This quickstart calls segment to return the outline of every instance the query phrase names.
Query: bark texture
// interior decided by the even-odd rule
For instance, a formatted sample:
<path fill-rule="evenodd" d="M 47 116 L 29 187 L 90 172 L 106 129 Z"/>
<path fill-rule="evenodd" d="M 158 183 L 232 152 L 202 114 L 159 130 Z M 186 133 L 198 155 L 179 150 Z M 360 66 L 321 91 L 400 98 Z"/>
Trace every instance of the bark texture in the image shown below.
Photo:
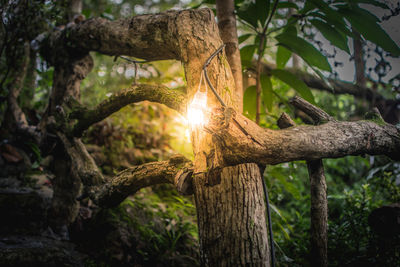
<path fill-rule="evenodd" d="M 328 213 L 327 196 L 326 192 L 327 188 L 322 159 L 318 160 L 307 161 L 307 165 L 310 179 L 311 197 L 311 266 L 316 267 L 324 267 L 328 266 L 327 244 L 328 240 L 327 234 L 328 222 Z"/>
<path fill-rule="evenodd" d="M 149 186 L 162 183 L 166 183 L 175 184 L 178 189 L 183 193 L 190 193 L 192 189 L 191 186 L 191 176 L 193 172 L 193 163 L 182 156 L 178 155 L 167 161 L 153 162 L 129 168 L 119 173 L 104 184 L 92 188 L 89 194 L 92 200 L 102 207 L 112 207 L 121 203 L 125 198 L 143 188 Z M 182 188 L 182 183 L 181 179 L 187 179 L 188 186 Z"/>
<path fill-rule="evenodd" d="M 269 266 L 268 249 L 268 242 L 265 217 L 265 207 L 263 197 L 261 179 L 259 168 L 256 164 L 241 164 L 239 165 L 223 168 L 222 170 L 196 176 L 193 182 L 195 193 L 196 206 L 198 213 L 198 217 L 201 252 L 201 259 L 205 266 Z"/>
<path fill-rule="evenodd" d="M 135 85 L 128 89 L 122 90 L 114 94 L 102 102 L 93 109 L 89 109 L 79 106 L 71 113 L 70 118 L 78 120 L 73 129 L 73 135 L 79 137 L 81 136 L 83 132 L 93 124 L 98 122 L 106 118 L 119 110 L 123 107 L 132 103 L 140 102 L 146 100 L 163 104 L 171 108 L 184 113 L 186 102 L 185 94 L 177 90 L 171 90 L 164 86 L 160 85 L 153 85 L 141 84 L 139 85 Z"/>
<path fill-rule="evenodd" d="M 202 66 L 210 55 L 219 48 L 222 44 L 212 11 L 208 9 L 172 11 L 154 15 L 144 15 L 129 19 L 114 21 L 110 21 L 102 19 L 91 19 L 75 25 L 69 26 L 63 31 L 54 33 L 47 39 L 47 43 L 63 45 L 61 50 L 73 51 L 84 54 L 88 51 L 96 51 L 110 55 L 125 55 L 137 57 L 149 60 L 176 59 L 181 60 L 184 64 L 187 83 L 187 98 L 190 100 L 197 90 Z M 241 248 L 235 253 L 235 257 L 245 264 L 253 266 L 260 265 L 260 261 L 267 262 L 268 254 L 263 202 L 258 168 L 255 164 L 245 165 L 241 167 L 230 167 L 236 170 L 230 174 L 229 170 L 222 169 L 222 175 L 218 171 L 213 173 L 216 181 L 224 179 L 226 187 L 214 185 L 215 197 L 230 191 L 229 199 L 237 199 L 238 204 L 245 200 L 242 206 L 243 210 L 236 213 L 243 217 L 227 217 L 225 213 L 215 212 L 211 215 L 215 221 L 222 222 L 231 228 L 238 224 L 242 230 L 243 225 L 255 225 L 251 230 L 241 232 L 234 235 Z M 194 165 L 195 178 L 199 185 L 206 185 L 205 173 L 210 172 L 217 167 L 220 156 L 212 142 L 212 135 L 204 131 L 193 129 L 193 146 L 195 158 Z M 238 104 L 233 88 L 235 88 L 234 80 L 226 56 L 222 54 L 213 59 L 208 68 L 209 77 L 217 92 L 228 106 L 237 108 Z M 198 206 L 198 219 L 200 227 L 200 240 L 212 240 L 213 244 L 220 248 L 220 256 L 226 258 L 226 262 L 235 260 L 225 252 L 237 247 L 216 235 L 226 234 L 225 229 L 219 228 L 224 232 L 211 234 L 205 237 L 208 233 L 206 221 L 210 215 L 201 212 L 202 208 Z M 217 207 L 224 211 L 232 209 L 232 204 L 226 195 L 224 202 L 217 202 L 216 198 L 208 198 L 206 205 Z M 211 249 L 205 249 L 203 255 L 204 264 L 208 265 L 210 260 L 214 262 L 213 266 L 222 266 L 221 258 L 214 260 L 215 255 Z M 134 179 L 127 179 L 128 170 L 120 175 L 115 181 L 126 182 L 129 188 L 134 191 L 137 185 Z M 210 110 L 221 105 L 210 91 L 207 103 Z M 109 107 L 110 101 L 100 104 L 97 110 L 117 110 L 119 105 Z M 198 186 L 193 188 L 195 195 L 203 196 L 203 192 L 209 190 Z M 57 59 L 55 49 L 47 54 L 47 58 L 54 63 Z M 117 189 L 112 192 L 124 191 L 116 195 L 115 199 L 121 200 L 128 191 Z M 63 92 L 68 91 L 60 87 L 58 99 L 68 99 Z M 186 186 L 182 178 L 189 175 L 179 175 L 176 184 Z M 241 186 L 234 186 L 227 181 L 233 179 Z M 247 212 L 244 208 L 246 204 L 254 206 Z M 72 84 L 69 79 L 64 79 L 64 84 Z M 151 180 L 144 180 L 142 184 L 151 183 Z M 255 215 L 262 217 L 262 219 L 256 219 Z M 70 71 L 68 78 L 73 79 Z M 113 202 L 114 196 L 109 198 Z M 75 98 L 79 96 L 70 94 Z M 246 178 L 248 183 L 244 186 Z M 106 193 L 104 199 L 108 198 Z M 252 213 L 257 210 L 257 214 Z"/>
<path fill-rule="evenodd" d="M 235 90 L 236 98 L 240 100 L 243 99 L 243 87 L 242 70 L 240 54 L 239 49 L 238 38 L 236 24 L 236 19 L 234 5 L 234 0 L 216 0 L 216 7 L 219 32 L 222 40 L 226 46 L 225 49 L 226 54 L 235 82 Z M 243 105 L 242 101 L 238 101 L 237 110 L 241 113 L 243 110 Z"/>
<path fill-rule="evenodd" d="M 333 121 L 317 126 L 303 125 L 280 130 L 263 129 L 250 120 L 239 114 L 233 115 L 237 123 L 231 122 L 227 124 L 226 112 L 222 108 L 214 111 L 213 119 L 208 130 L 213 133 L 215 141 L 226 164 L 231 165 L 247 162 L 254 162 L 260 164 L 275 164 L 297 160 L 314 160 L 324 158 L 336 158 L 348 155 L 359 155 L 368 154 L 372 155 L 383 154 L 395 159 L 400 159 L 400 131 L 395 126 L 378 121 L 337 122 Z"/>

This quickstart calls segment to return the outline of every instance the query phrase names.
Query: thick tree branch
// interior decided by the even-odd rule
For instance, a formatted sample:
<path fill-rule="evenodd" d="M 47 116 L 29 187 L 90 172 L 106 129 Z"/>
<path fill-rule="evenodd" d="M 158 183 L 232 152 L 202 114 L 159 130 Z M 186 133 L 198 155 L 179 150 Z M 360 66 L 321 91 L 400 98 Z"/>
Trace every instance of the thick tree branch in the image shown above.
<path fill-rule="evenodd" d="M 237 32 L 236 23 L 236 19 L 234 5 L 234 0 L 216 0 L 216 9 L 218 20 L 218 26 L 220 35 L 222 40 L 226 46 L 225 49 L 228 61 L 231 68 L 232 72 L 235 82 L 235 89 L 236 97 L 240 100 L 237 109 L 241 113 L 243 110 L 242 104 L 243 94 L 243 88 L 242 69 L 239 48 Z"/>
<path fill-rule="evenodd" d="M 70 118 L 78 120 L 73 129 L 73 136 L 80 137 L 85 130 L 93 124 L 98 122 L 106 118 L 123 107 L 132 103 L 140 102 L 146 100 L 163 104 L 180 112 L 184 112 L 186 105 L 186 97 L 184 93 L 177 90 L 173 90 L 161 85 L 151 85 L 142 84 L 138 85 L 135 85 L 128 89 L 123 90 L 111 96 L 102 102 L 93 109 L 88 110 L 88 109 L 79 107 L 71 113 Z"/>
<path fill-rule="evenodd" d="M 8 88 L 9 92 L 7 100 L 7 111 L 6 109 L 4 121 L 2 126 L 6 129 L 14 131 L 14 129 L 17 133 L 28 136 L 34 140 L 39 144 L 40 138 L 40 134 L 36 127 L 29 125 L 25 115 L 18 103 L 18 98 L 22 90 L 27 73 L 29 64 L 30 56 L 30 47 L 28 43 L 25 43 L 23 47 L 23 52 L 22 57 L 18 65 L 18 69 L 14 69 L 14 76 Z"/>
<path fill-rule="evenodd" d="M 60 132 L 57 132 L 57 136 L 60 138 L 69 157 L 71 162 L 71 173 L 86 186 L 90 186 L 99 184 L 103 182 L 103 178 L 102 174 L 95 163 L 93 159 L 89 154 L 86 148 L 80 139 L 74 138 L 69 138 L 64 134 Z"/>
<path fill-rule="evenodd" d="M 275 164 L 297 160 L 314 160 L 324 158 L 336 158 L 351 155 L 360 155 L 367 154 L 374 155 L 383 154 L 395 159 L 400 159 L 400 132 L 395 126 L 380 122 L 376 123 L 372 121 L 338 122 L 333 121 L 317 126 L 298 126 L 280 130 L 263 129 L 250 120 L 239 114 L 234 115 L 237 122 L 226 124 L 225 112 L 221 109 L 216 109 L 208 130 L 214 133 L 214 140 L 221 151 L 226 164 L 231 165 L 246 162 L 253 162 L 261 164 Z"/>
<path fill-rule="evenodd" d="M 84 51 L 96 51 L 108 55 L 124 55 L 142 58 L 148 60 L 159 60 L 174 59 L 186 61 L 190 52 L 183 48 L 185 44 L 181 42 L 183 36 L 182 30 L 175 26 L 178 23 L 189 25 L 195 21 L 200 24 L 205 25 L 213 18 L 209 9 L 201 9 L 197 10 L 167 11 L 162 13 L 136 16 L 132 18 L 112 21 L 102 18 L 94 18 L 86 20 L 78 24 L 71 24 L 63 30 L 52 33 L 45 44 L 47 44 L 42 51 L 52 63 L 55 61 L 55 57 L 59 57 L 54 49 L 50 51 L 43 51 L 47 48 L 65 47 L 65 45 L 72 49 Z M 204 38 L 204 36 L 199 35 L 198 38 Z"/>
<path fill-rule="evenodd" d="M 125 198 L 143 188 L 149 186 L 162 183 L 167 183 L 174 184 L 181 193 L 191 193 L 191 178 L 193 171 L 193 163 L 181 155 L 177 155 L 167 161 L 153 162 L 130 168 L 119 173 L 103 185 L 92 188 L 89 194 L 91 198 L 101 207 L 112 207 L 117 205 L 122 202 Z M 185 180 L 185 186 L 182 182 L 182 179 Z"/>

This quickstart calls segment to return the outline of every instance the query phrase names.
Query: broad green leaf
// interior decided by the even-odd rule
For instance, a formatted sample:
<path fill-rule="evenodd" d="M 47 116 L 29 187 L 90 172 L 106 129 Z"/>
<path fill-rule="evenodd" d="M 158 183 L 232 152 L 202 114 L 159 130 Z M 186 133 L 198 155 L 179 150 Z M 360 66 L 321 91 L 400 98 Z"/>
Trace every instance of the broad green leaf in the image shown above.
<path fill-rule="evenodd" d="M 287 26 L 283 32 L 286 34 L 290 34 L 296 36 L 297 36 L 297 30 L 295 26 L 290 25 L 288 26 Z"/>
<path fill-rule="evenodd" d="M 345 27 L 345 22 L 343 16 L 336 10 L 331 7 L 326 3 L 324 1 L 318 0 L 307 0 L 308 3 L 309 1 L 319 9 L 319 12 L 322 12 L 326 18 L 325 21 L 327 21 L 327 23 L 332 24 L 339 28 Z"/>
<path fill-rule="evenodd" d="M 284 68 L 290 58 L 292 54 L 292 52 L 284 47 L 282 46 L 278 46 L 276 58 L 276 62 L 277 68 Z"/>
<path fill-rule="evenodd" d="M 327 40 L 331 42 L 331 44 L 345 51 L 350 54 L 350 51 L 348 46 L 347 37 L 344 36 L 340 33 L 334 28 L 330 25 L 325 22 L 318 19 L 312 19 L 314 20 L 309 20 L 312 25 L 321 32 L 321 33 Z"/>
<path fill-rule="evenodd" d="M 245 90 L 243 98 L 243 110 L 245 115 L 251 119 L 254 119 L 256 114 L 256 86 L 250 86 Z"/>
<path fill-rule="evenodd" d="M 320 51 L 319 51 L 312 45 L 303 39 L 299 37 L 284 33 L 275 37 L 279 44 L 283 45 L 287 48 L 301 57 L 309 64 L 318 68 L 322 70 L 331 71 L 331 68 L 326 57 L 322 55 Z"/>
<path fill-rule="evenodd" d="M 255 3 L 251 2 L 248 2 L 244 4 L 240 6 L 241 7 L 237 10 L 237 14 L 239 17 L 241 19 L 253 26 L 255 28 L 259 27 L 258 26 L 257 23 L 257 19 L 258 19 L 256 14 L 258 14 L 257 8 Z"/>
<path fill-rule="evenodd" d="M 262 98 L 265 105 L 269 112 L 270 111 L 272 110 L 273 96 L 274 96 L 273 93 L 272 84 L 269 76 L 265 75 L 266 74 L 261 74 L 260 79 L 261 84 L 262 88 Z"/>
<path fill-rule="evenodd" d="M 253 35 L 251 34 L 243 34 L 245 35 L 240 35 L 242 36 L 238 37 L 238 43 L 240 44 L 245 41 Z"/>
<path fill-rule="evenodd" d="M 368 4 L 380 7 L 384 9 L 390 9 L 385 3 L 374 0 L 352 0 L 351 2 L 352 4 L 356 4 L 361 3 Z M 348 3 L 348 1 L 335 1 L 335 3 L 337 2 L 344 3 Z"/>
<path fill-rule="evenodd" d="M 270 4 L 270 0 L 256 0 L 255 3 L 256 8 L 257 12 L 256 15 L 262 26 L 264 26 L 268 16 Z"/>
<path fill-rule="evenodd" d="M 293 74 L 285 70 L 279 69 L 275 69 L 271 71 L 272 75 L 273 75 L 283 82 L 290 86 L 295 90 L 306 100 L 311 103 L 315 104 L 315 101 L 312 93 L 308 86 L 302 81 Z"/>
<path fill-rule="evenodd" d="M 240 49 L 240 53 L 242 64 L 242 65 L 247 66 L 251 66 L 254 53 L 257 47 L 256 45 L 248 45 L 246 46 L 245 46 Z"/>
<path fill-rule="evenodd" d="M 297 5 L 295 3 L 289 2 L 279 2 L 277 5 L 277 9 L 290 8 L 297 9 L 297 10 L 299 9 Z"/>
<path fill-rule="evenodd" d="M 381 27 L 377 22 L 375 16 L 371 14 L 367 11 L 360 8 L 354 8 L 350 9 L 346 7 L 340 7 L 340 11 L 355 29 L 366 39 L 376 44 L 388 52 L 395 56 L 400 56 L 400 48 Z"/>
<path fill-rule="evenodd" d="M 309 17 L 318 18 L 320 18 L 327 22 L 329 24 L 335 27 L 336 29 L 344 34 L 353 38 L 356 38 L 356 35 L 351 32 L 347 27 L 346 23 L 342 20 L 332 19 L 323 14 L 316 12 L 311 12 L 309 15 Z"/>

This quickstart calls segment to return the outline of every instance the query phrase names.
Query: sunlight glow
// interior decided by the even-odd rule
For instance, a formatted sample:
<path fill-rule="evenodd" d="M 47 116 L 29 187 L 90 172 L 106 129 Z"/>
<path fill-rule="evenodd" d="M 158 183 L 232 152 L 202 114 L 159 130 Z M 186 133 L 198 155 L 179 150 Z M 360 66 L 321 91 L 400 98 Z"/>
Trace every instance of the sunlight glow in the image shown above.
<path fill-rule="evenodd" d="M 188 108 L 187 112 L 187 116 L 188 122 L 191 128 L 198 127 L 203 127 L 206 122 L 206 118 L 204 112 L 206 111 L 207 107 L 207 92 L 203 92 L 197 91 L 193 98 L 193 99 Z"/>

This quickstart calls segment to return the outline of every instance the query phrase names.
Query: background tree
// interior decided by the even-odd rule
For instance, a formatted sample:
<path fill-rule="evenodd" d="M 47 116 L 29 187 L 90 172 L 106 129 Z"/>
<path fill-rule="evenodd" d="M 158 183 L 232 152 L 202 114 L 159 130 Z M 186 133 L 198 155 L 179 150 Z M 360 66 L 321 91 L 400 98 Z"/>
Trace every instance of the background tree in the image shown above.
<path fill-rule="evenodd" d="M 296 107 L 322 125 L 318 126 L 297 126 L 282 130 L 263 129 L 239 113 L 241 101 L 228 62 L 223 53 L 214 58 L 207 69 L 212 83 L 228 107 L 223 107 L 212 94 L 208 93 L 208 107 L 212 112 L 207 127 L 192 129 L 193 163 L 181 156 L 172 157 L 168 160 L 133 167 L 106 179 L 80 139 L 86 129 L 127 105 L 145 100 L 162 103 L 181 112 L 197 90 L 203 65 L 212 53 L 222 44 L 212 12 L 206 9 L 167 12 L 156 15 L 145 15 L 116 21 L 99 18 L 84 21 L 80 17 L 64 26 L 60 26 L 66 15 L 60 14 L 58 27 L 39 37 L 17 38 L 22 55 L 12 52 L 10 58 L 23 58 L 15 70 L 8 69 L 3 80 L 9 79 L 7 114 L 14 116 L 4 129 L 6 133 L 23 133 L 31 138 L 43 155 L 49 154 L 53 156 L 51 168 L 55 175 L 53 200 L 49 218 L 52 229 L 65 238 L 69 237 L 66 228 L 77 219 L 79 207 L 78 197 L 83 201 L 87 196 L 101 207 L 115 206 L 142 187 L 160 183 L 172 183 L 183 193 L 194 193 L 198 218 L 201 262 L 206 265 L 268 265 L 269 261 L 261 177 L 258 165 L 275 164 L 297 160 L 317 160 L 324 158 L 366 154 L 384 154 L 395 159 L 399 157 L 399 132 L 393 125 L 386 124 L 376 110 L 372 121 L 338 122 L 314 106 L 302 101 Z M 327 22 L 336 22 L 329 32 L 340 31 L 340 37 L 352 33 L 347 29 L 352 25 L 365 38 L 369 39 L 396 56 L 400 49 L 379 26 L 375 18 L 357 5 L 340 2 L 329 5 L 319 1 L 307 1 L 304 6 L 288 3 L 262 1 L 238 3 L 237 15 L 256 32 L 255 44 L 242 48 L 242 61 L 251 68 L 254 50 L 258 49 L 256 68 L 256 86 L 247 89 L 244 96 L 244 110 L 250 118 L 254 116 L 261 125 L 266 126 L 273 116 L 263 116 L 261 95 L 268 110 L 272 110 L 273 95 L 286 104 L 285 97 L 272 87 L 271 74 L 291 87 L 311 103 L 317 102 L 310 89 L 288 70 L 272 68 L 262 62 L 268 39 L 273 36 L 280 44 L 277 54 L 277 65 L 284 67 L 292 51 L 302 57 L 320 76 L 317 80 L 322 83 L 325 78 L 317 69 L 332 71 L 329 62 L 315 47 L 297 35 L 296 22 L 312 21 L 315 28 L 326 28 Z M 89 108 L 79 103 L 81 82 L 94 66 L 89 51 L 115 56 L 131 56 L 147 60 L 175 59 L 183 62 L 186 80 L 186 92 L 171 90 L 162 85 L 134 84 L 130 88 L 114 94 L 93 108 Z M 28 43 L 39 47 L 44 61 L 54 66 L 52 88 L 47 106 L 38 123 L 28 123 L 16 102 L 28 65 Z M 281 16 L 278 10 L 290 7 L 300 11 L 284 22 L 282 26 L 276 26 L 273 21 Z M 353 12 L 358 12 L 367 19 L 369 30 L 365 31 Z M 9 3 L 3 15 L 13 17 L 20 10 Z M 13 32 L 8 20 L 3 21 L 5 35 Z M 346 21 L 340 19 L 339 12 L 346 15 Z M 346 50 L 343 42 L 334 44 Z M 47 7 L 37 3 L 38 11 Z M 11 41 L 3 46 L 13 48 Z M 263 69 L 268 71 L 267 75 L 262 74 Z M 260 16 L 248 16 L 255 13 Z"/>

